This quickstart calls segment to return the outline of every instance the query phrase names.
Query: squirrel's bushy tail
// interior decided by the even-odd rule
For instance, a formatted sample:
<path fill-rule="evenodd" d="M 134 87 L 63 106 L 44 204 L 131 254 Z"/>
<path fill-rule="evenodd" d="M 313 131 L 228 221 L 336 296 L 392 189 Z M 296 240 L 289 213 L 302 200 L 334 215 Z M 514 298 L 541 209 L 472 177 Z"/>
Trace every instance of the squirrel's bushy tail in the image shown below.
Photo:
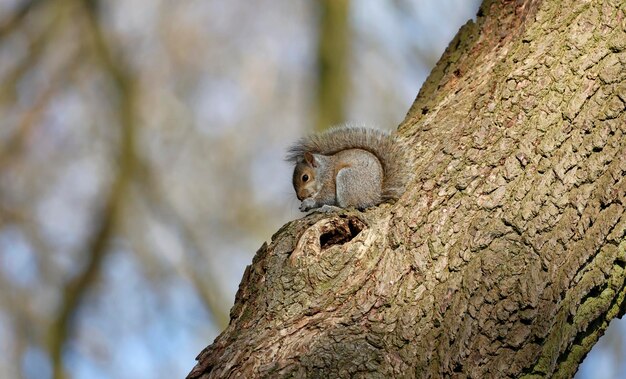
<path fill-rule="evenodd" d="M 406 150 L 397 138 L 381 130 L 351 126 L 342 126 L 330 129 L 323 133 L 309 136 L 301 139 L 288 150 L 287 160 L 295 163 L 307 152 L 325 155 L 332 155 L 340 151 L 351 149 L 360 149 L 368 151 L 378 157 L 383 168 L 384 178 L 382 185 L 382 201 L 397 200 L 403 193 L 410 174 L 410 165 Z"/>

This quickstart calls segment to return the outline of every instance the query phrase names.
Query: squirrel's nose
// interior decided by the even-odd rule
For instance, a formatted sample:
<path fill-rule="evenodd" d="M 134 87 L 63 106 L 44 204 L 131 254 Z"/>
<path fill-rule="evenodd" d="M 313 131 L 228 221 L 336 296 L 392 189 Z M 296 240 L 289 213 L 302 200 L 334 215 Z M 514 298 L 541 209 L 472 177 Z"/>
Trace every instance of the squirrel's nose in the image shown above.
<path fill-rule="evenodd" d="M 303 188 L 298 191 L 296 191 L 296 195 L 298 199 L 298 200 L 302 201 L 307 198 L 311 197 L 311 191 L 305 188 Z"/>

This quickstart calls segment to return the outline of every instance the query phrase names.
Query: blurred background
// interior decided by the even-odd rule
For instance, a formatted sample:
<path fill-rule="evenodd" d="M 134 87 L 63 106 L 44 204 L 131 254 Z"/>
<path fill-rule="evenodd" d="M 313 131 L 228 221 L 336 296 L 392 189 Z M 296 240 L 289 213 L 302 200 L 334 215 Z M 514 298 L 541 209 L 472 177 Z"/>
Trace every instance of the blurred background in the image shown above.
<path fill-rule="evenodd" d="M 283 160 L 287 146 L 305 133 L 346 121 L 392 129 L 404 118 L 424 79 L 460 26 L 477 14 L 478 0 L 313 1 L 291 0 L 224 1 L 216 0 L 125 0 L 87 1 L 0 0 L 0 378 L 184 378 L 193 366 L 195 357 L 228 323 L 228 313 L 243 272 L 257 248 L 284 223 L 300 216 L 290 183 L 291 170 Z M 626 360 L 624 324 L 616 321 L 585 361 L 578 378 L 619 378 Z"/>

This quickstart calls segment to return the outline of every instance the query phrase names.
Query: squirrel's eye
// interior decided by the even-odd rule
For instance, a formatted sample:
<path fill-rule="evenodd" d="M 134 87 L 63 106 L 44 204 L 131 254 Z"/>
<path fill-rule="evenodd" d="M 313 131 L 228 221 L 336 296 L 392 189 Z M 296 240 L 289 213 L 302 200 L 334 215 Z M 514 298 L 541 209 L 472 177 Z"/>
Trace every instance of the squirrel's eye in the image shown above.
<path fill-rule="evenodd" d="M 309 180 L 309 176 L 306 174 L 305 173 L 302 177 L 302 181 L 305 182 L 307 182 Z"/>

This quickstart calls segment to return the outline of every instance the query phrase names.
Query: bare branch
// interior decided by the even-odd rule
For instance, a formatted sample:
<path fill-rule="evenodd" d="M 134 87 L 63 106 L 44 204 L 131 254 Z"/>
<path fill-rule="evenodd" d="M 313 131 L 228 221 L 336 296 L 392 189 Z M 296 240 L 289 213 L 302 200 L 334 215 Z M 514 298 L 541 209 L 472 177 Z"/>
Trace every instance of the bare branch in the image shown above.
<path fill-rule="evenodd" d="M 206 248 L 197 238 L 192 227 L 188 223 L 171 204 L 150 167 L 144 162 L 141 166 L 139 181 L 141 193 L 145 196 L 141 197 L 149 208 L 153 212 L 181 235 L 186 248 L 185 252 L 192 252 L 196 255 L 204 255 L 209 254 Z M 224 329 L 229 323 L 228 310 L 223 305 L 228 303 L 221 295 L 223 291 L 218 283 L 209 272 L 200 275 L 193 261 L 198 258 L 191 258 L 186 254 L 183 262 L 178 265 L 178 270 L 188 278 L 194 286 L 220 328 Z"/>
<path fill-rule="evenodd" d="M 97 215 L 98 223 L 88 238 L 84 248 L 84 254 L 87 258 L 85 269 L 64 288 L 62 300 L 57 318 L 50 326 L 49 341 L 54 370 L 54 379 L 64 378 L 62 356 L 62 349 L 70 333 L 72 317 L 85 297 L 87 292 L 98 276 L 102 263 L 108 252 L 107 245 L 114 232 L 117 221 L 121 211 L 135 163 L 135 135 L 133 81 L 123 64 L 113 56 L 110 48 L 107 44 L 96 11 L 97 7 L 89 6 L 83 6 L 85 24 L 89 36 L 93 39 L 92 46 L 100 61 L 105 71 L 109 74 L 118 90 L 119 96 L 117 107 L 119 115 L 121 140 L 118 161 L 118 171 L 109 189 L 109 193 L 102 209 Z"/>
<path fill-rule="evenodd" d="M 18 28 L 19 26 L 29 13 L 38 5 L 43 2 L 40 0 L 31 0 L 29 1 L 25 1 L 21 3 L 16 11 L 8 18 L 4 22 L 0 24 L 0 39 L 4 38 Z"/>

